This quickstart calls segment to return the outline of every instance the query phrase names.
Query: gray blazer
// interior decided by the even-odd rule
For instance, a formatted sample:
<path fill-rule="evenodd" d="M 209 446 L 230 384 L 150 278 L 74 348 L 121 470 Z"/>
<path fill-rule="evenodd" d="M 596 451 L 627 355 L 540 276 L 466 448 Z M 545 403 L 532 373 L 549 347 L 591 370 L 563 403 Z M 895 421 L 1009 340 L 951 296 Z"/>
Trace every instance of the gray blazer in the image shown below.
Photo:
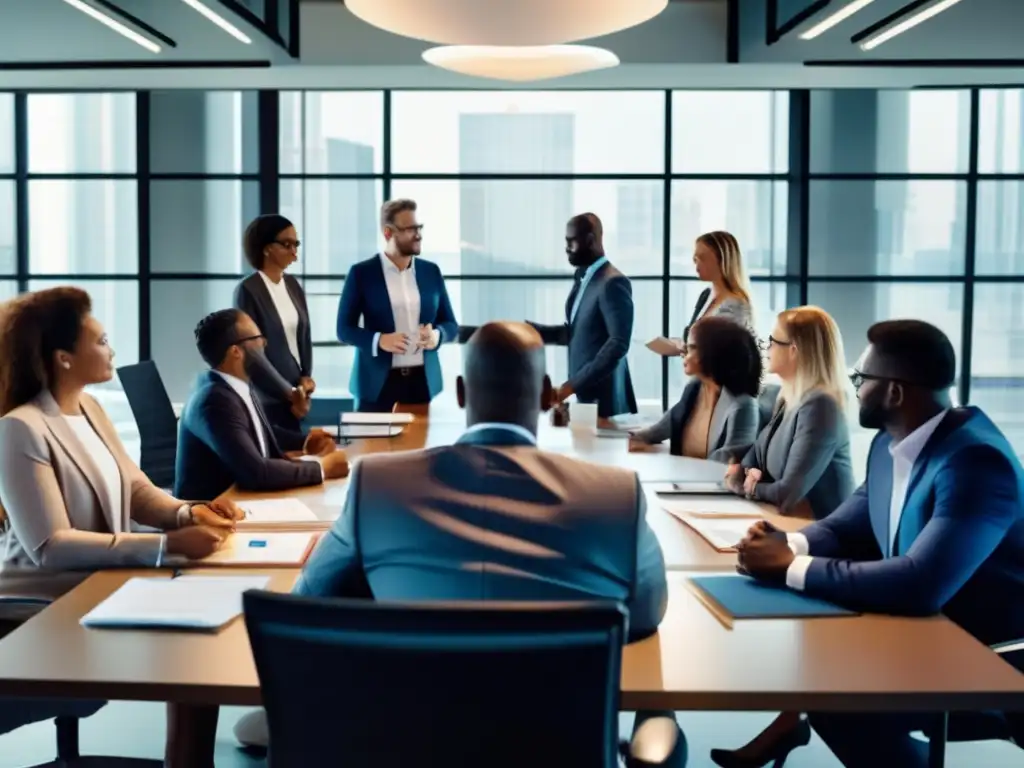
<path fill-rule="evenodd" d="M 812 391 L 794 408 L 781 403 L 742 461 L 743 468 L 759 468 L 763 478 L 755 487 L 754 498 L 779 506 L 783 512 L 792 511 L 799 502 L 806 500 L 815 518 L 822 520 L 853 494 L 855 486 L 851 460 L 849 432 L 844 413 L 834 398 L 822 392 Z"/>
<path fill-rule="evenodd" d="M 704 308 L 711 297 L 711 288 L 706 288 L 700 295 L 696 303 L 690 321 L 684 329 L 683 334 L 684 343 L 688 338 L 691 327 L 700 319 L 705 316 L 710 317 L 725 317 L 755 332 L 753 318 L 752 307 L 750 303 L 734 297 L 727 298 L 705 314 L 702 314 Z"/>
<path fill-rule="evenodd" d="M 82 395 L 82 412 L 116 459 L 122 479 L 121 506 L 111 510 L 100 471 L 61 414 L 51 394 L 46 389 L 32 401 L 9 412 L 0 421 L 0 592 L 56 597 L 75 583 L 65 572 L 117 567 L 156 566 L 161 546 L 161 534 L 131 533 L 131 521 L 156 528 L 176 528 L 187 520 L 187 507 L 154 485 L 127 454 L 109 418 L 94 398 Z M 120 533 L 111 534 L 116 519 Z"/>
<path fill-rule="evenodd" d="M 709 431 L 707 459 L 725 463 L 732 459 L 738 460 L 745 455 L 757 437 L 759 425 L 759 409 L 757 399 L 745 394 L 736 395 L 723 388 L 712 414 Z M 670 438 L 670 452 L 674 455 L 682 455 L 682 432 L 698 400 L 701 384 L 697 379 L 691 379 L 685 386 L 679 402 L 663 415 L 657 423 L 633 433 L 635 438 L 650 444 L 660 443 Z"/>
<path fill-rule="evenodd" d="M 422 451 L 364 456 L 353 467 L 344 511 L 309 559 L 294 591 L 307 596 L 365 597 L 386 600 L 617 600 L 629 607 L 630 639 L 654 633 L 664 614 L 668 597 L 662 548 L 645 518 L 645 498 L 635 473 L 540 451 L 522 436 L 505 429 L 486 429 L 464 435 L 456 445 Z"/>

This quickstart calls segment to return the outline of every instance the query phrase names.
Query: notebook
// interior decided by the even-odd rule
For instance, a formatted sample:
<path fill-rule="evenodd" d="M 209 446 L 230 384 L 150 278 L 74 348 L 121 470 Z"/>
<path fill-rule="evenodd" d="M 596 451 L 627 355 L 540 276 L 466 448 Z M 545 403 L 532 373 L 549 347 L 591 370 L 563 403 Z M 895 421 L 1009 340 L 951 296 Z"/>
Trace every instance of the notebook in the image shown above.
<path fill-rule="evenodd" d="M 245 518 L 237 523 L 237 530 L 249 530 L 260 529 L 264 530 L 283 529 L 289 530 L 328 527 L 329 522 L 320 520 L 312 510 L 297 498 L 275 498 L 267 499 L 240 501 L 238 505 L 245 514 Z"/>
<path fill-rule="evenodd" d="M 652 484 L 651 488 L 657 495 L 676 496 L 701 495 L 712 495 L 733 496 L 734 494 L 725 488 L 717 481 L 681 481 L 683 482 L 661 483 Z"/>
<path fill-rule="evenodd" d="M 189 562 L 189 567 L 229 566 L 244 566 L 248 567 L 265 566 L 301 566 L 310 554 L 320 534 L 313 532 L 266 532 L 260 533 L 238 532 L 229 536 L 220 549 L 207 557 Z"/>
<path fill-rule="evenodd" d="M 227 624 L 242 612 L 242 594 L 249 589 L 265 589 L 270 580 L 268 576 L 187 576 L 179 578 L 132 578 L 125 582 L 119 589 L 81 618 L 80 625 L 91 628 L 180 629 L 214 631 Z"/>
<path fill-rule="evenodd" d="M 832 603 L 783 587 L 775 586 L 741 575 L 690 576 L 690 582 L 717 606 L 734 619 L 775 618 L 800 618 L 859 615 L 857 613 Z"/>
<path fill-rule="evenodd" d="M 733 496 L 699 496 L 695 495 L 675 497 L 662 502 L 662 508 L 667 512 L 677 517 L 688 515 L 695 517 L 720 519 L 727 518 L 744 518 L 749 520 L 760 519 L 764 518 L 764 511 L 758 504 L 747 499 Z"/>
<path fill-rule="evenodd" d="M 678 342 L 674 340 L 659 336 L 646 343 L 646 347 L 657 354 L 668 357 L 677 357 L 681 355 L 682 351 Z"/>
<path fill-rule="evenodd" d="M 341 424 L 379 425 L 384 424 L 390 425 L 409 424 L 414 420 L 414 415 L 410 413 L 401 413 L 397 412 L 385 413 L 346 412 L 341 414 Z"/>
<path fill-rule="evenodd" d="M 747 534 L 755 520 L 748 518 L 704 518 L 673 514 L 678 519 L 697 533 L 719 552 L 735 552 L 738 544 Z"/>

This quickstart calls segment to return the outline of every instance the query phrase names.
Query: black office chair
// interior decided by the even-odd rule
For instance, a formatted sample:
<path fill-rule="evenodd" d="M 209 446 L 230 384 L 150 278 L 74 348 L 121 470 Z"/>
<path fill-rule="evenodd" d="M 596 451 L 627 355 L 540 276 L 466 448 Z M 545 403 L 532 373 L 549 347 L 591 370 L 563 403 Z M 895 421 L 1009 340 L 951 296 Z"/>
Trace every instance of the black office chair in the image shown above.
<path fill-rule="evenodd" d="M 137 424 L 141 441 L 141 454 L 140 467 L 156 486 L 169 489 L 174 483 L 177 442 L 177 420 L 170 399 L 154 362 L 146 361 L 140 363 L 119 368 L 118 375 Z"/>
<path fill-rule="evenodd" d="M 615 603 L 381 603 L 365 600 L 311 599 L 252 590 L 244 595 L 245 617 L 267 714 L 270 739 L 269 759 L 274 768 L 305 768 L 342 759 L 348 767 L 403 768 L 414 765 L 443 765 L 449 768 L 548 766 L 598 768 L 615 766 L 621 659 L 627 614 Z"/>
<path fill-rule="evenodd" d="M 79 723 L 85 717 L 89 717 L 104 706 L 105 702 L 68 701 L 66 709 L 61 714 L 60 707 L 40 706 L 32 700 L 26 700 L 26 707 L 38 706 L 39 710 L 36 722 L 53 719 L 56 727 L 57 760 L 33 768 L 161 768 L 163 760 L 150 760 L 102 756 L 82 757 L 79 748 Z M 50 600 L 45 598 L 22 596 L 0 595 L 0 638 L 12 631 L 21 623 L 50 604 Z M 0 722 L 0 728 L 9 729 L 11 725 Z M 31 720 L 31 714 L 27 719 L 23 717 L 21 727 L 26 724 L 25 719 Z"/>

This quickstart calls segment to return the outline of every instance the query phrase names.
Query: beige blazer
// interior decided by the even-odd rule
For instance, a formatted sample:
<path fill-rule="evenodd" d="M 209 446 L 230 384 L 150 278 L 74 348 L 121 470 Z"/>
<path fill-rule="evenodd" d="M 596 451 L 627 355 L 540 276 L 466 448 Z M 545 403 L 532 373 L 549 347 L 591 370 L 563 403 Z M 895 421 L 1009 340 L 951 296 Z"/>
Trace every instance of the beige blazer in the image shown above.
<path fill-rule="evenodd" d="M 60 594 L 74 581 L 65 572 L 129 566 L 155 566 L 161 549 L 161 534 L 131 533 L 131 521 L 159 529 L 177 528 L 187 516 L 183 503 L 154 486 L 127 454 L 111 421 L 97 401 L 83 394 L 82 411 L 115 458 L 121 474 L 122 494 L 120 508 L 111 509 L 108 495 L 104 492 L 101 472 L 62 415 L 52 395 L 46 389 L 32 401 L 15 409 L 0 420 L 0 592 L 49 596 Z"/>

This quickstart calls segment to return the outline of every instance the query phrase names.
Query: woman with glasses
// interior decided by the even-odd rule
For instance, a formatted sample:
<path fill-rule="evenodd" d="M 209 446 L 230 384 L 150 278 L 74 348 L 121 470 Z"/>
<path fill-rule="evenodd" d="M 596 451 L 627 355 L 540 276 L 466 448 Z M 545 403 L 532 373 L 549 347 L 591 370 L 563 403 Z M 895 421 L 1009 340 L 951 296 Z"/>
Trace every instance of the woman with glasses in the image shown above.
<path fill-rule="evenodd" d="M 698 278 L 712 284 L 700 294 L 689 323 L 683 331 L 683 343 L 687 342 L 690 329 L 702 317 L 720 316 L 729 318 L 741 325 L 753 329 L 750 284 L 743 265 L 741 252 L 737 239 L 730 233 L 723 231 L 713 231 L 702 235 L 696 239 L 693 260 Z"/>
<path fill-rule="evenodd" d="M 758 396 L 762 374 L 762 357 L 756 341 L 750 331 L 725 316 L 702 318 L 690 329 L 683 360 L 684 371 L 690 378 L 683 391 L 681 399 L 654 425 L 630 434 L 630 449 L 670 440 L 671 454 L 723 462 L 742 459 L 756 438 L 759 422 Z"/>
<path fill-rule="evenodd" d="M 854 481 L 850 452 L 849 431 L 844 412 L 846 379 L 841 335 L 835 321 L 818 307 L 805 306 L 781 312 L 768 341 L 768 371 L 778 376 L 782 384 L 778 400 L 771 418 L 741 462 L 731 465 L 726 473 L 726 485 L 736 493 L 778 506 L 783 513 L 821 518 L 829 514 L 853 493 Z"/>
<path fill-rule="evenodd" d="M 294 225 L 286 218 L 277 214 L 260 215 L 248 225 L 243 237 L 244 256 L 255 272 L 237 285 L 234 296 L 234 306 L 248 314 L 266 337 L 265 356 L 270 365 L 289 386 L 283 386 L 274 373 L 263 368 L 254 369 L 253 380 L 266 416 L 272 425 L 294 432 L 302 431 L 300 423 L 309 411 L 309 399 L 316 387 L 312 375 L 312 344 L 310 320 L 305 294 L 298 281 L 285 271 L 297 261 L 300 242 Z"/>

